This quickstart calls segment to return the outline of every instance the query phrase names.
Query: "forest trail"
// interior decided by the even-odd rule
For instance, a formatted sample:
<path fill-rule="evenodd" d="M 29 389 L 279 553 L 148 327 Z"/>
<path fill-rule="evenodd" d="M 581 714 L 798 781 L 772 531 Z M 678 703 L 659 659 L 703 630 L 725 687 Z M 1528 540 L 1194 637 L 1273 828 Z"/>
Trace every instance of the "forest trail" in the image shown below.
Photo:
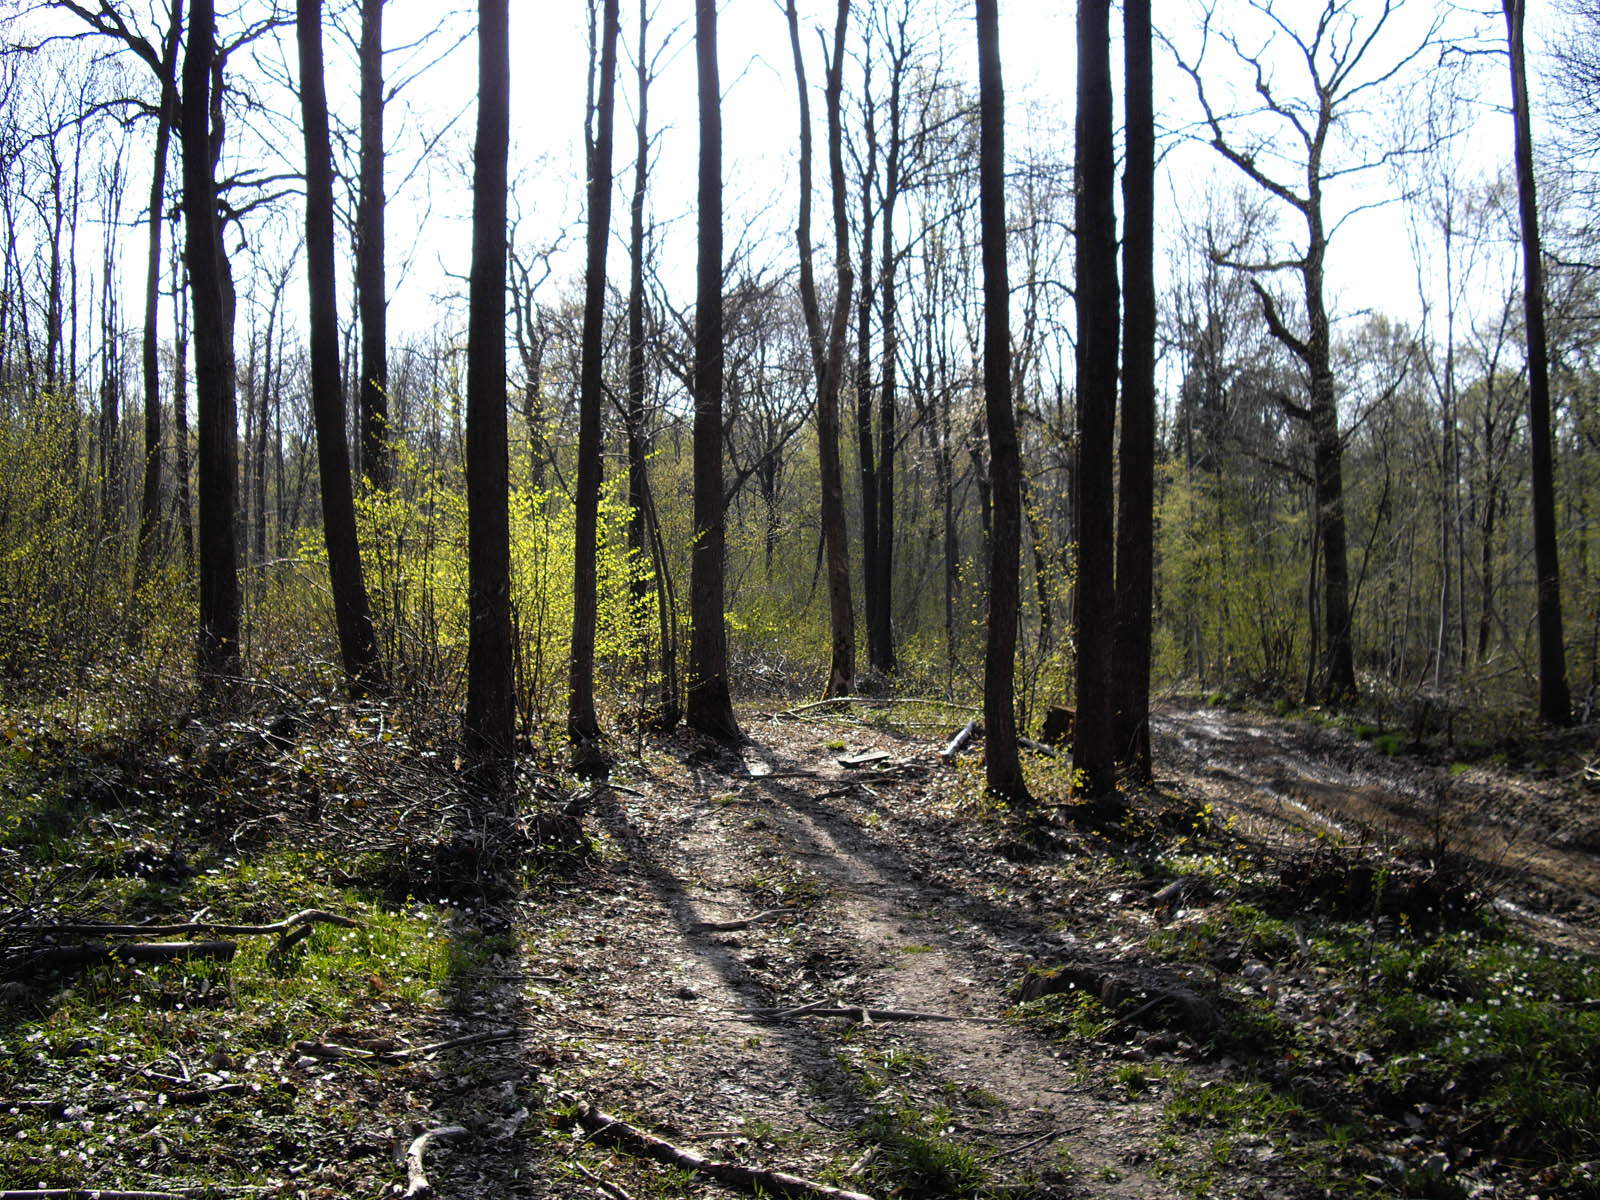
<path fill-rule="evenodd" d="M 1016 826 L 977 807 L 973 766 L 942 763 L 939 736 L 919 737 L 859 720 L 744 714 L 750 744 L 726 750 L 680 732 L 598 791 L 588 820 L 604 849 L 581 873 L 519 902 L 526 974 L 506 985 L 523 1026 L 503 1081 L 519 1055 L 549 1092 L 572 1094 L 702 1155 L 812 1177 L 877 1196 L 1162 1197 L 1183 1193 L 1297 1197 L 1308 1183 L 1281 1132 L 1215 1134 L 1172 1118 L 1173 1079 L 1189 1090 L 1235 1086 L 1240 1064 L 1178 1018 L 1135 1021 L 1115 1036 L 1056 1041 L 1044 1025 L 1009 1018 L 1029 967 L 1062 964 L 1133 988 L 1178 989 L 1232 1006 L 1262 1003 L 1319 1027 L 1348 1003 L 1293 965 L 1273 966 L 1270 986 L 1249 970 L 1168 963 L 1149 952 L 1150 938 L 1187 926 L 1157 895 L 1160 878 L 1131 876 L 1100 838 L 1049 818 L 1030 844 L 1016 841 Z M 1346 733 L 1217 709 L 1164 706 L 1157 718 L 1158 773 L 1177 814 L 1212 807 L 1211 821 L 1278 862 L 1315 850 L 1320 832 L 1379 854 L 1465 853 L 1540 934 L 1570 944 L 1595 945 L 1595 861 L 1581 843 L 1582 792 L 1479 765 L 1468 770 L 1383 754 Z M 442 1154 L 436 1182 L 445 1196 L 491 1186 L 507 1197 L 599 1193 L 595 1181 L 537 1165 L 513 1181 L 493 1159 Z M 659 1167 L 588 1148 L 588 1171 L 638 1197 L 665 1186 Z M 688 1195 L 737 1194 L 696 1178 Z M 1518 809 L 1531 795 L 1549 802 L 1537 812 Z M 503 1084 L 507 1109 L 525 1092 Z M 897 1020 L 894 1012 L 948 1018 Z"/>
<path fill-rule="evenodd" d="M 589 992 L 591 1011 L 583 1020 L 592 1056 L 609 1065 L 583 1083 L 588 1097 L 605 1110 L 633 1112 L 644 1126 L 715 1156 L 773 1157 L 772 1167 L 813 1176 L 852 1160 L 870 1177 L 852 1133 L 867 1130 L 915 1155 L 919 1144 L 969 1146 L 973 1155 L 930 1170 L 927 1195 L 939 1194 L 938 1170 L 950 1171 L 952 1189 L 983 1166 L 995 1181 L 1030 1182 L 1036 1195 L 1074 1194 L 1059 1167 L 1066 1163 L 1097 1178 L 1096 1194 L 1114 1197 L 1164 1196 L 1171 1190 L 1137 1166 L 1155 1135 L 1155 1111 L 1109 1111 L 1074 1081 L 1076 1068 L 1035 1033 L 1003 1019 L 1023 963 L 1074 940 L 1053 930 L 1050 914 L 1003 904 L 981 876 L 962 880 L 950 846 L 916 846 L 888 794 L 912 802 L 937 771 L 936 746 L 826 723 L 775 720 L 749 726 L 753 743 L 734 751 L 690 750 L 685 781 L 670 766 L 609 792 L 593 815 L 618 852 L 602 865 L 595 901 L 608 964 Z M 780 1014 L 817 1004 L 867 1009 L 867 1019 Z M 884 755 L 864 768 L 845 767 L 838 760 L 861 752 Z M 874 1010 L 952 1019 L 872 1020 Z M 600 1019 L 612 1023 L 615 1041 L 594 1028 Z M 718 928 L 754 916 L 761 918 L 740 929 Z"/>

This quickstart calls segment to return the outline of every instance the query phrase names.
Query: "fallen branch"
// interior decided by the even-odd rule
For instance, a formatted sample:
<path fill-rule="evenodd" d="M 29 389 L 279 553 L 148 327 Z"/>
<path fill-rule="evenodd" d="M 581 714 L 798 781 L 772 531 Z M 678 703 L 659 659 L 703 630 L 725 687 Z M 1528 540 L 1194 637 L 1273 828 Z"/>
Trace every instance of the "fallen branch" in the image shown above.
<path fill-rule="evenodd" d="M 408 1181 L 408 1187 L 404 1194 L 407 1200 L 425 1200 L 435 1194 L 433 1187 L 427 1178 L 424 1168 L 423 1156 L 429 1144 L 437 1140 L 454 1140 L 467 1136 L 468 1131 L 460 1126 L 446 1126 L 424 1132 L 410 1143 L 405 1156 Z"/>
<path fill-rule="evenodd" d="M 1058 757 L 1058 750 L 1028 737 L 1017 737 L 1018 744 L 1039 754 L 1052 758 Z"/>
<path fill-rule="evenodd" d="M 302 925 L 322 923 L 361 929 L 362 923 L 349 917 L 317 909 L 305 909 L 277 923 L 261 925 L 230 925 L 211 922 L 195 922 L 163 926 L 141 925 L 119 925 L 92 923 L 20 926 L 17 931 L 40 935 L 51 935 L 121 937 L 176 937 L 199 933 L 207 933 L 226 937 L 288 934 Z"/>
<path fill-rule="evenodd" d="M 779 908 L 765 910 L 749 917 L 719 922 L 698 922 L 690 928 L 695 932 L 731 932 L 745 929 L 764 920 L 783 914 L 786 910 Z"/>
<path fill-rule="evenodd" d="M 378 1056 L 387 1059 L 402 1059 L 425 1056 L 442 1051 L 467 1046 L 494 1042 L 515 1040 L 521 1032 L 513 1027 L 465 1036 L 391 1052 L 379 1052 Z"/>
<path fill-rule="evenodd" d="M 175 1191 L 117 1190 L 93 1188 L 49 1188 L 0 1191 L 0 1200 L 189 1200 L 221 1194 L 237 1194 L 260 1195 L 271 1189 L 263 1187 L 206 1186 L 197 1188 L 186 1188 Z"/>
<path fill-rule="evenodd" d="M 567 1093 L 561 1099 L 575 1105 L 578 1122 L 596 1139 L 620 1149 L 654 1159 L 757 1194 L 774 1193 L 817 1200 L 873 1200 L 862 1193 L 841 1189 L 782 1172 L 709 1159 L 640 1130 Z"/>
<path fill-rule="evenodd" d="M 615 1184 L 603 1179 L 589 1170 L 582 1164 L 574 1160 L 569 1164 L 598 1190 L 616 1200 L 633 1200 L 632 1195 L 619 1185 Z"/>
<path fill-rule="evenodd" d="M 512 1040 L 519 1036 L 519 1030 L 509 1028 L 468 1035 L 434 1043 L 397 1049 L 378 1049 L 347 1046 L 335 1043 L 303 1041 L 294 1043 L 293 1049 L 300 1054 L 330 1061 L 349 1059 L 396 1061 L 425 1056 L 445 1050 L 485 1043 Z"/>
<path fill-rule="evenodd" d="M 800 1016 L 815 1017 L 841 1017 L 867 1023 L 904 1021 L 995 1023 L 1003 1023 L 1004 1018 L 945 1014 L 907 1010 L 873 1009 L 860 1006 L 833 1007 L 825 1008 L 818 1003 L 789 1009 L 754 1009 L 735 1014 L 736 1019 L 782 1020 Z"/>

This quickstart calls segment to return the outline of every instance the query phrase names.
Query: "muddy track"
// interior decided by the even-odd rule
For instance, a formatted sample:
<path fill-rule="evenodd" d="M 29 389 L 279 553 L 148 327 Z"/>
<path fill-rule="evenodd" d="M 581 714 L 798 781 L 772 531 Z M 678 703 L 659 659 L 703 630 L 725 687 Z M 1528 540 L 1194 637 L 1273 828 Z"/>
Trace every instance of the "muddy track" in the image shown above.
<path fill-rule="evenodd" d="M 1600 904 L 1600 807 L 1581 787 L 1496 765 L 1436 764 L 1403 755 L 1387 755 L 1341 731 L 1217 709 L 1164 707 L 1153 717 L 1159 771 L 1175 771 L 1240 818 L 1255 835 L 1274 842 L 1292 841 L 1309 831 L 1390 849 L 1404 846 L 1441 860 L 1451 856 L 1479 876 L 1508 913 L 1583 943 L 1594 945 Z"/>

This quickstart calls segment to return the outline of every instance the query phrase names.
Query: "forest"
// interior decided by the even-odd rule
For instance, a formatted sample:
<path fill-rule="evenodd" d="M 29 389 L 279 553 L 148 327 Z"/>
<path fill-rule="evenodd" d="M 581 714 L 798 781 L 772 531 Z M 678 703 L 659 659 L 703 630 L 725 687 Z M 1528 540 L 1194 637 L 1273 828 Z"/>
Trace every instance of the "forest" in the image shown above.
<path fill-rule="evenodd" d="M 1600 1196 L 1600 818 L 1600 513 L 1595 156 L 1600 149 L 1600 5 L 1353 0 L 975 0 L 571 1 L 11 0 L 0 7 L 0 1196 L 529 1196 Z"/>

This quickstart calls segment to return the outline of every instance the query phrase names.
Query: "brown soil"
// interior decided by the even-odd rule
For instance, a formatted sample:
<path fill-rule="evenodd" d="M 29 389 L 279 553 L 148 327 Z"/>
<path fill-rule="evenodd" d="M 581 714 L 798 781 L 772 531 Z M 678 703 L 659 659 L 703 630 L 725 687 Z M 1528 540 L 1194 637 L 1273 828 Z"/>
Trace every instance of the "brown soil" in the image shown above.
<path fill-rule="evenodd" d="M 863 1154 L 888 1122 L 976 1153 L 996 1190 L 1010 1183 L 1030 1196 L 1168 1197 L 1210 1173 L 1212 1195 L 1305 1196 L 1308 1184 L 1268 1139 L 1239 1138 L 1217 1164 L 1204 1129 L 1171 1135 L 1159 1090 L 1130 1087 L 1126 1068 L 1172 1061 L 1220 1079 L 1236 1064 L 1208 1045 L 1200 1017 L 1176 1003 L 1130 1038 L 1075 1052 L 1006 1017 L 1029 966 L 1067 963 L 1076 978 L 1149 995 L 1215 996 L 1265 987 L 1258 976 L 1162 965 L 1145 951 L 1145 938 L 1197 902 L 1160 895 L 1127 865 L 1139 855 L 1137 835 L 1077 830 L 1064 811 L 1026 826 L 983 806 L 972 760 L 953 767 L 937 758 L 946 730 L 920 737 L 810 712 L 743 714 L 750 745 L 727 751 L 682 733 L 655 745 L 596 794 L 586 821 L 602 851 L 577 873 L 552 878 L 500 914 L 521 929 L 524 959 L 493 981 L 460 1028 L 514 1024 L 519 1039 L 473 1052 L 457 1077 L 420 1082 L 416 1129 L 461 1122 L 474 1136 L 430 1151 L 430 1173 L 442 1196 L 599 1196 L 602 1183 L 635 1195 L 725 1195 L 722 1187 L 589 1146 L 557 1112 L 566 1092 L 707 1155 L 835 1181 L 871 1193 L 875 1163 Z M 1600 939 L 1600 826 L 1582 782 L 1384 756 L 1344 734 L 1253 716 L 1169 705 L 1157 718 L 1159 796 L 1140 810 L 1148 827 L 1180 831 L 1204 805 L 1238 843 L 1286 860 L 1315 851 L 1320 833 L 1415 857 L 1459 856 L 1536 935 L 1591 947 Z M 773 1012 L 820 1002 L 954 1019 L 872 1021 Z M 1403 1122 L 1370 1114 L 1375 1142 L 1407 1135 Z"/>

